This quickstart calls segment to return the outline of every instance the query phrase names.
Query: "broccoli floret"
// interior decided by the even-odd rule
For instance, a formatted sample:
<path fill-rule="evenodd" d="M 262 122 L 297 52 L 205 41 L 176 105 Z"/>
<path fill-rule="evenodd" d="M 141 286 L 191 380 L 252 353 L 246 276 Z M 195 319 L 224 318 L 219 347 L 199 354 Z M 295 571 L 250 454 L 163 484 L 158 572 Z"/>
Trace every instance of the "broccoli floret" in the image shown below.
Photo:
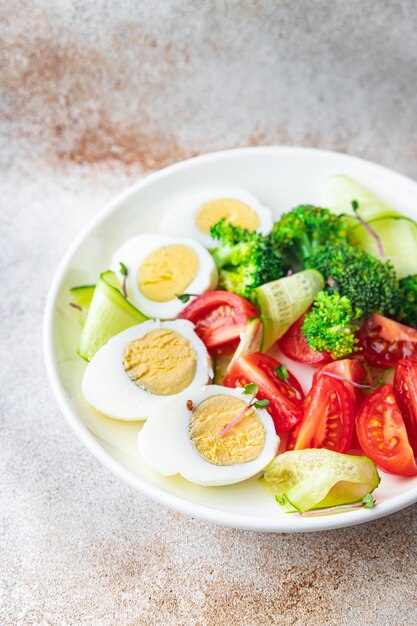
<path fill-rule="evenodd" d="M 324 245 L 305 260 L 305 267 L 315 269 L 321 273 L 327 282 L 327 289 L 330 293 L 337 292 L 350 299 L 353 308 L 362 310 L 364 317 L 374 312 L 385 314 L 391 314 L 395 309 L 395 303 L 398 298 L 398 282 L 394 268 L 390 262 L 383 262 L 362 250 L 346 244 Z"/>
<path fill-rule="evenodd" d="M 287 270 L 280 255 L 275 251 L 268 238 L 258 233 L 249 231 L 243 228 L 234 226 L 222 219 L 211 228 L 211 237 L 221 240 L 220 247 L 213 252 L 213 258 L 219 271 L 219 286 L 227 290 L 247 298 L 251 298 L 253 290 L 264 283 L 280 278 L 285 275 Z"/>
<path fill-rule="evenodd" d="M 354 322 L 362 316 L 362 310 L 353 308 L 349 298 L 336 292 L 331 294 L 321 290 L 317 296 L 312 309 L 306 314 L 302 330 L 311 349 L 330 353 L 334 359 L 343 358 L 358 350 L 356 333 L 359 327 Z"/>
<path fill-rule="evenodd" d="M 399 293 L 398 302 L 395 313 L 394 318 L 403 324 L 415 327 L 417 326 L 417 274 L 403 278 L 399 282 Z"/>
<path fill-rule="evenodd" d="M 282 255 L 291 260 L 294 269 L 300 269 L 304 264 L 305 259 L 315 253 L 319 247 L 325 244 L 336 244 L 342 242 L 347 242 L 347 233 L 342 219 L 327 209 L 309 205 L 301 205 L 282 215 L 279 221 L 275 223 L 271 235 L 271 240 L 273 244 Z"/>

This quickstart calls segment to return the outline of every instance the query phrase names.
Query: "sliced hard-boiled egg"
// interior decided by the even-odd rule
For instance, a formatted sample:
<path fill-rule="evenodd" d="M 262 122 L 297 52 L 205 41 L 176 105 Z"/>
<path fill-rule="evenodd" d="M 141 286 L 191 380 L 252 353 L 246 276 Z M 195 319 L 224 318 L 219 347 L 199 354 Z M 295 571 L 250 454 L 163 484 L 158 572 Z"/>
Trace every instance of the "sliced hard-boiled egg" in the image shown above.
<path fill-rule="evenodd" d="M 82 391 L 85 399 L 97 410 L 111 417 L 124 420 L 139 420 L 146 419 L 150 411 L 157 410 L 170 399 L 183 397 L 185 402 L 189 395 L 208 383 L 213 376 L 210 358 L 203 343 L 195 333 L 193 324 L 185 320 L 166 322 L 149 320 L 126 330 L 111 338 L 94 356 L 87 366 L 82 381 Z"/>
<path fill-rule="evenodd" d="M 275 457 L 279 443 L 271 416 L 263 409 L 249 408 L 242 417 L 226 434 L 222 434 L 223 429 L 239 416 L 251 400 L 240 388 L 232 389 L 217 385 L 211 385 L 195 391 L 179 399 L 173 399 L 161 410 L 157 409 L 150 414 L 138 437 L 139 450 L 143 458 L 154 470 L 163 475 L 172 475 L 179 474 L 193 483 L 208 486 L 228 485 L 245 480 L 259 473 Z"/>
<path fill-rule="evenodd" d="M 210 228 L 223 217 L 232 224 L 238 226 L 267 235 L 272 229 L 273 221 L 270 209 L 262 205 L 256 197 L 244 189 L 232 187 L 214 187 L 188 193 L 173 203 L 163 217 L 161 223 L 161 232 L 175 236 L 182 235 L 198 241 L 207 248 L 212 249 L 219 245 L 210 235 Z"/>
<path fill-rule="evenodd" d="M 199 243 L 190 239 L 170 237 L 158 234 L 143 234 L 132 238 L 125 242 L 114 254 L 111 261 L 111 268 L 125 284 L 128 296 L 138 309 L 147 316 L 162 319 L 173 319 L 186 305 L 176 297 L 185 293 L 200 294 L 215 288 L 217 283 L 218 275 L 213 259 L 206 249 Z"/>

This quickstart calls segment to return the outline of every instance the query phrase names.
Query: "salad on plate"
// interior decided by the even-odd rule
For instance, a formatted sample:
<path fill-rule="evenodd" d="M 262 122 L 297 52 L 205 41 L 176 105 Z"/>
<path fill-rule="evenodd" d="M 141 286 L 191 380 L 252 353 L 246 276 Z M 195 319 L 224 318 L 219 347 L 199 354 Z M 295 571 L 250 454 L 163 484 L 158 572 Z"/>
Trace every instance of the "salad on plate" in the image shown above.
<path fill-rule="evenodd" d="M 144 422 L 138 426 L 138 453 L 153 470 L 164 476 L 180 475 L 186 480 L 206 487 L 228 485 L 259 477 L 259 488 L 268 490 L 285 512 L 309 515 L 375 505 L 373 493 L 380 481 L 380 471 L 405 477 L 417 474 L 417 225 L 346 174 L 329 177 L 322 186 L 322 206 L 302 205 L 276 215 L 249 191 L 231 186 L 190 192 L 162 218 L 160 233 L 136 234 L 117 249 L 95 284 L 72 287 L 69 301 L 82 326 L 77 354 L 87 362 L 82 381 L 82 396 L 96 410 L 112 419 Z M 292 371 L 298 363 L 312 374 L 310 388 L 303 388 Z"/>

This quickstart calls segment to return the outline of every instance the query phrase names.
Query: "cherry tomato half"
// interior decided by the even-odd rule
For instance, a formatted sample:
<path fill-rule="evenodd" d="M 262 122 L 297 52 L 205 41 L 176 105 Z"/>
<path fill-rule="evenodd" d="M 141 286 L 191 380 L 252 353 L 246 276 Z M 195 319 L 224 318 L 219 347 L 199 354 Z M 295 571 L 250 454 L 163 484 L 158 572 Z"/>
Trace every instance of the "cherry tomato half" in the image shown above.
<path fill-rule="evenodd" d="M 364 399 L 364 395 L 361 390 L 348 382 L 349 381 L 360 384 L 362 383 L 366 375 L 366 370 L 362 363 L 356 359 L 341 359 L 325 365 L 320 368 L 314 375 L 313 381 L 317 381 L 318 377 L 322 374 L 329 373 L 344 379 L 347 381 L 342 381 L 351 395 L 354 403 L 355 412 L 358 410 Z"/>
<path fill-rule="evenodd" d="M 415 455 L 417 455 L 417 363 L 407 359 L 403 359 L 397 363 L 395 370 L 394 381 L 394 393 L 405 424 L 410 443 L 413 449 Z"/>
<path fill-rule="evenodd" d="M 413 450 L 409 442 L 404 422 L 391 385 L 385 384 L 374 391 L 366 398 L 356 418 L 356 426 L 358 438 L 363 452 L 373 460 L 378 467 L 388 473 L 404 476 L 412 476 L 417 475 L 417 467 L 413 454 Z"/>
<path fill-rule="evenodd" d="M 319 375 L 327 372 L 353 382 L 361 384 L 366 376 L 366 370 L 362 363 L 356 359 L 341 359 L 325 365 L 320 368 L 315 374 L 313 380 L 316 380 Z M 365 397 L 361 389 L 356 387 L 348 382 L 344 382 L 346 388 L 349 392 L 351 394 L 354 405 L 354 416 L 355 416 Z M 360 445 L 357 437 L 355 424 L 354 424 L 352 437 L 350 447 L 354 449 L 359 449 Z"/>
<path fill-rule="evenodd" d="M 275 373 L 275 368 L 282 366 L 279 362 L 268 355 L 257 352 L 239 357 L 233 364 L 223 384 L 228 387 L 243 387 L 249 383 L 255 383 L 259 389 L 257 398 L 271 401 L 266 410 L 272 415 L 277 433 L 285 433 L 296 425 L 302 417 L 302 402 L 304 395 L 298 380 L 289 372 L 288 380 L 280 380 Z"/>
<path fill-rule="evenodd" d="M 417 330 L 399 323 L 376 313 L 374 313 L 365 321 L 360 330 L 358 335 L 363 351 L 363 355 L 366 361 L 372 364 L 387 368 L 394 366 L 399 359 L 410 357 L 408 358 L 417 359 Z"/>
<path fill-rule="evenodd" d="M 221 348 L 227 347 L 231 349 L 237 346 L 241 334 L 246 328 L 247 323 L 251 318 L 260 316 L 258 312 L 252 304 L 240 296 L 226 291 L 213 291 L 198 296 L 188 304 L 177 317 L 191 321 L 195 326 L 195 331 L 211 353 L 216 352 Z"/>
<path fill-rule="evenodd" d="M 354 402 L 353 397 L 346 384 L 338 380 L 319 375 L 313 383 L 312 387 L 304 402 L 304 416 L 300 423 L 290 434 L 287 444 L 287 450 L 296 450 L 308 448 L 324 448 L 343 453 L 350 448 L 354 424 Z"/>
<path fill-rule="evenodd" d="M 331 362 L 334 359 L 327 353 L 313 350 L 308 345 L 307 340 L 303 334 L 301 329 L 303 325 L 305 316 L 303 315 L 292 325 L 279 341 L 278 344 L 283 354 L 292 360 L 315 367 Z"/>

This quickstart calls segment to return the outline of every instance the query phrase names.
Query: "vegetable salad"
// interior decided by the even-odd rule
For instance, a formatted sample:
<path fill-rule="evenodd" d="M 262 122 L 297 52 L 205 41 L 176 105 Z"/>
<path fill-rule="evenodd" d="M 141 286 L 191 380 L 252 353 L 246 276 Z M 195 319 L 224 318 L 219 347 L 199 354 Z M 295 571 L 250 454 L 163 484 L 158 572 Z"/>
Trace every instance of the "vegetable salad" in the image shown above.
<path fill-rule="evenodd" d="M 375 505 L 372 493 L 379 484 L 381 471 L 402 476 L 417 476 L 417 225 L 345 174 L 329 178 L 323 185 L 323 206 L 301 205 L 274 217 L 272 211 L 246 190 L 231 188 L 206 190 L 188 195 L 178 210 L 184 218 L 183 227 L 168 214 L 162 221 L 163 234 L 137 235 L 123 244 L 115 253 L 95 285 L 73 287 L 70 304 L 82 323 L 78 353 L 87 363 L 81 387 L 85 398 L 96 410 L 116 419 L 145 421 L 138 435 L 139 452 L 152 469 L 164 475 L 182 475 L 185 479 L 205 486 L 226 485 L 257 476 L 275 497 L 279 506 L 298 514 Z M 306 395 L 291 370 L 291 360 L 315 369 L 312 384 Z M 287 362 L 276 359 L 279 350 Z"/>

